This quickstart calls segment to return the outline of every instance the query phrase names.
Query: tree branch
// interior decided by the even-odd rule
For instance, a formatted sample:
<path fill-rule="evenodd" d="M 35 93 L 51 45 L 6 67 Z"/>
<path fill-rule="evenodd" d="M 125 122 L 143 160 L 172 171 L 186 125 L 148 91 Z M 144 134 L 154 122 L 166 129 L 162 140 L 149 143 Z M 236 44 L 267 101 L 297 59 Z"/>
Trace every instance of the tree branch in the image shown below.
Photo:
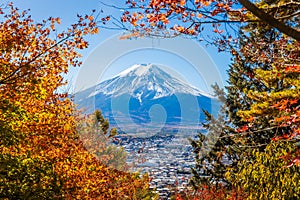
<path fill-rule="evenodd" d="M 264 21 L 270 25 L 276 28 L 283 33 L 293 38 L 298 41 L 300 41 L 300 32 L 293 28 L 276 19 L 272 16 L 266 13 L 262 10 L 258 8 L 255 4 L 252 3 L 248 0 L 238 0 L 242 5 L 257 17 Z"/>

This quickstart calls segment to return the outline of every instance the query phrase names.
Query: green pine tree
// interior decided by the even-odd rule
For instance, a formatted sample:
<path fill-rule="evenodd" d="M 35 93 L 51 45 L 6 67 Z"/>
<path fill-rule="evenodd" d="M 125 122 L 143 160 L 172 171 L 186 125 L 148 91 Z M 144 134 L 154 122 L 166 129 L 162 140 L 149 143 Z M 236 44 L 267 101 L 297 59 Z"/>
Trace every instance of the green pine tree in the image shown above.
<path fill-rule="evenodd" d="M 89 115 L 85 117 L 79 122 L 78 127 L 80 138 L 83 142 L 87 150 L 94 154 L 98 160 L 99 160 L 104 164 L 112 167 L 119 170 L 126 170 L 128 167 L 126 163 L 126 152 L 123 147 L 112 144 L 112 141 L 117 134 L 117 128 L 111 128 L 110 130 L 108 119 L 104 118 L 100 110 L 96 110 L 94 113 Z"/>

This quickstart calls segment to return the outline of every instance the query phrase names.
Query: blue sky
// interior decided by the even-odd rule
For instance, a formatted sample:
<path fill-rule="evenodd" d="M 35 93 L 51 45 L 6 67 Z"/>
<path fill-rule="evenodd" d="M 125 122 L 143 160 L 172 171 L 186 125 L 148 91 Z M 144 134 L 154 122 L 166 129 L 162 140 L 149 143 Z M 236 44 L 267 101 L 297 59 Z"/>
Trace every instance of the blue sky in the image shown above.
<path fill-rule="evenodd" d="M 71 69 L 66 78 L 73 83 L 73 90 L 80 90 L 90 86 L 95 83 L 111 77 L 134 64 L 143 63 L 154 63 L 166 66 L 173 70 L 183 78 L 187 82 L 206 92 L 211 92 L 210 84 L 215 81 L 224 85 L 227 77 L 226 70 L 230 61 L 230 54 L 218 53 L 216 48 L 212 47 L 205 47 L 205 43 L 192 42 L 185 39 L 180 39 L 169 41 L 153 39 L 141 39 L 129 41 L 119 41 L 119 35 L 124 31 L 114 31 L 106 29 L 100 29 L 99 35 L 89 36 L 87 39 L 89 43 L 89 48 L 81 52 L 83 56 L 84 65 L 81 68 Z M 99 0 L 91 0 L 87 1 L 81 0 L 41 0 L 14 0 L 15 6 L 21 9 L 29 9 L 33 19 L 39 21 L 46 19 L 51 16 L 61 18 L 61 24 L 58 30 L 66 29 L 69 25 L 75 22 L 77 14 L 90 14 L 94 8 L 98 11 L 103 10 L 105 15 L 111 14 L 115 16 L 120 15 L 120 11 L 105 7 L 101 4 Z M 106 3 L 113 3 L 114 1 L 103 0 Z M 119 0 L 114 2 L 121 2 Z"/>

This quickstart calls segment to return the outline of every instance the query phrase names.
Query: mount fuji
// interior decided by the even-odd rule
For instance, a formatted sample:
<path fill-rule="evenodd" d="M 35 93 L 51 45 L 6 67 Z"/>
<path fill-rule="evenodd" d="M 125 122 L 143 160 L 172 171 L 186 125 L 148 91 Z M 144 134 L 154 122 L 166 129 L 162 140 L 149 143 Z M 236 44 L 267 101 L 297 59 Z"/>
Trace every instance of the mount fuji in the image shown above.
<path fill-rule="evenodd" d="M 84 108 L 86 113 L 91 113 L 96 109 L 100 109 L 105 117 L 109 119 L 110 124 L 119 128 L 119 131 L 134 133 L 144 131 L 159 132 L 165 130 L 175 132 L 181 129 L 199 129 L 200 125 L 205 119 L 202 109 L 206 110 L 213 113 L 218 111 L 220 105 L 217 99 L 205 93 L 176 77 L 159 66 L 152 64 L 136 64 L 110 79 L 106 80 L 95 86 L 75 94 L 75 102 L 79 108 Z"/>

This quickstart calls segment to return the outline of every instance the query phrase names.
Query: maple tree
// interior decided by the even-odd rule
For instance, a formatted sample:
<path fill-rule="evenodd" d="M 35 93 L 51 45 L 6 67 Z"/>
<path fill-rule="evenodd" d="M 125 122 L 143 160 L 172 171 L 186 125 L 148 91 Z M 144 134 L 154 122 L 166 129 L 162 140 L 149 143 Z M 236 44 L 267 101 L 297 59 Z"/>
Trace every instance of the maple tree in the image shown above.
<path fill-rule="evenodd" d="M 202 34 L 205 24 L 212 24 L 214 32 L 218 34 L 223 33 L 222 37 L 233 38 L 233 35 L 237 35 L 238 30 L 240 26 L 248 22 L 262 23 L 276 28 L 281 32 L 299 41 L 300 39 L 298 27 L 299 27 L 299 14 L 298 10 L 299 4 L 297 1 L 288 1 L 284 0 L 276 1 L 260 1 L 253 3 L 249 0 L 173 0 L 163 0 L 137 1 L 129 0 L 125 2 L 128 6 L 125 10 L 120 20 L 124 23 L 130 23 L 133 27 L 126 28 L 132 31 L 131 37 L 140 36 L 151 36 L 171 37 L 183 34 L 193 35 L 200 39 L 204 39 Z M 111 19 L 111 17 L 101 19 L 104 21 Z M 118 28 L 125 28 L 119 24 Z"/>
<path fill-rule="evenodd" d="M 84 39 L 85 35 L 98 33 L 98 29 L 93 15 L 79 16 L 78 21 L 74 24 L 66 32 L 55 33 L 55 25 L 61 22 L 59 18 L 50 18 L 39 23 L 33 21 L 27 11 L 21 12 L 11 3 L 0 8 L 1 21 L 0 26 L 0 148 L 0 199 L 119 199 L 137 199 L 148 198 L 153 195 L 148 189 L 148 178 L 146 174 L 142 178 L 137 174 L 122 172 L 105 166 L 91 153 L 87 151 L 78 134 L 77 127 L 78 115 L 74 105 L 68 97 L 68 94 L 59 92 L 59 88 L 67 83 L 63 80 L 63 74 L 68 72 L 69 65 L 75 67 L 81 65 L 78 50 L 85 48 L 89 45 Z"/>

